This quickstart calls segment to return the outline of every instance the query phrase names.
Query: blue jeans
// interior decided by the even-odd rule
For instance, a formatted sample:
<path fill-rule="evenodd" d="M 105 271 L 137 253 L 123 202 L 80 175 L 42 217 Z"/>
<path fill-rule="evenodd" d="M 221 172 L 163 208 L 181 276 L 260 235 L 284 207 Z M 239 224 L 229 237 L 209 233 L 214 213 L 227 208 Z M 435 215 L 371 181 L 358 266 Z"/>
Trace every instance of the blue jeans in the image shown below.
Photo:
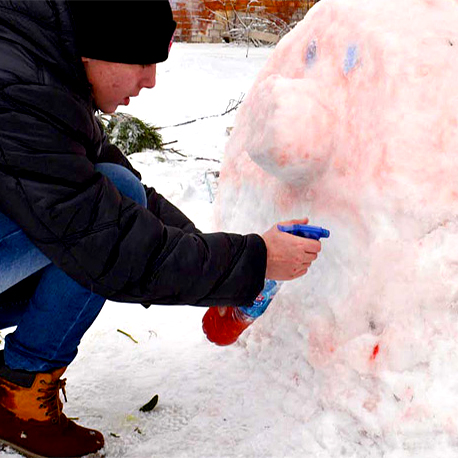
<path fill-rule="evenodd" d="M 82 337 L 102 309 L 105 299 L 81 286 L 58 268 L 36 248 L 16 224 L 0 213 L 0 293 L 40 270 L 42 274 L 37 289 L 28 303 L 2 308 L 0 303 L 0 329 L 11 326 L 17 326 L 16 330 L 6 336 L 4 356 L 7 367 L 34 372 L 43 372 L 66 366 L 76 357 L 78 346 Z M 127 169 L 116 164 L 105 163 L 96 165 L 96 170 L 108 177 L 121 193 L 146 207 L 147 203 L 145 190 L 139 180 Z"/>

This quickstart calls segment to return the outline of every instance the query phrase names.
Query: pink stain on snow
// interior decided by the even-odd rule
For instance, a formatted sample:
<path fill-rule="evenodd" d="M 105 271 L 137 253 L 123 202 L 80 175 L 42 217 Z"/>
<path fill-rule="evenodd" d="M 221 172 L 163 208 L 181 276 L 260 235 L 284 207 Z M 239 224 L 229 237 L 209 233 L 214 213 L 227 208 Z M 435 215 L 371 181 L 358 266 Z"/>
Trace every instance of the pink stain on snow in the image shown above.
<path fill-rule="evenodd" d="M 373 349 L 370 358 L 371 361 L 375 361 L 379 353 L 380 348 L 379 345 L 380 344 L 378 344 L 373 347 Z"/>
<path fill-rule="evenodd" d="M 311 325 L 308 340 L 308 360 L 311 365 L 316 368 L 320 367 L 324 367 L 331 363 L 335 355 L 337 345 L 334 333 L 334 329 L 328 324 L 324 322 L 319 322 L 317 321 Z"/>

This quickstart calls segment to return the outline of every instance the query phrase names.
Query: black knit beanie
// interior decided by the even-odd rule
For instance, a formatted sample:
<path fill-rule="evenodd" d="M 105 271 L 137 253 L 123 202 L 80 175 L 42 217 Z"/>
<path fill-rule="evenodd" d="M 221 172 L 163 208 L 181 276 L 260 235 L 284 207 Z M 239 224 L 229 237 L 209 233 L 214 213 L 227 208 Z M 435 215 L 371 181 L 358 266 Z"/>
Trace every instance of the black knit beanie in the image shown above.
<path fill-rule="evenodd" d="M 112 62 L 145 65 L 162 62 L 167 59 L 170 45 L 176 26 L 168 0 L 71 0 L 68 2 L 72 14 L 77 48 L 81 57 L 85 57 Z"/>

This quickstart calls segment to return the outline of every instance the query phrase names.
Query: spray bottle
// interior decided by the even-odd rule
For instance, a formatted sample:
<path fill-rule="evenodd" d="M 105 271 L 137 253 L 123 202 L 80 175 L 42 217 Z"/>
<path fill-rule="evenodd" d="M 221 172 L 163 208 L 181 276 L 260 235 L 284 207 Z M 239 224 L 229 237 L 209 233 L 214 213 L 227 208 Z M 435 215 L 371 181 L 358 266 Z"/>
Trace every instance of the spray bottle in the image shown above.
<path fill-rule="evenodd" d="M 264 313 L 283 283 L 275 280 L 266 279 L 264 288 L 252 304 L 248 306 L 232 307 L 221 306 L 215 307 L 210 307 L 204 316 L 202 323 L 204 332 L 209 340 L 217 345 L 222 346 L 230 345 L 236 341 L 242 332 Z M 302 224 L 295 224 L 286 226 L 282 225 L 277 226 L 279 230 L 304 238 L 309 238 L 317 240 L 329 237 L 330 232 L 324 228 Z"/>

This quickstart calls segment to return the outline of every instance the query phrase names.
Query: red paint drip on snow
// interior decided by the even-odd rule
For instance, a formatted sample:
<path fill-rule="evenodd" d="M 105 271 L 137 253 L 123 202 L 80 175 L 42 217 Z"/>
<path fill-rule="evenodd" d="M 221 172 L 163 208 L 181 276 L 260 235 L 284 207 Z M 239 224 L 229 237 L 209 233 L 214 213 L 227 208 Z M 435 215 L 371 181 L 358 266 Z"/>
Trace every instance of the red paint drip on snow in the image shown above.
<path fill-rule="evenodd" d="M 374 361 L 377 356 L 379 352 L 379 344 L 378 344 L 374 346 L 370 359 L 370 360 Z"/>

